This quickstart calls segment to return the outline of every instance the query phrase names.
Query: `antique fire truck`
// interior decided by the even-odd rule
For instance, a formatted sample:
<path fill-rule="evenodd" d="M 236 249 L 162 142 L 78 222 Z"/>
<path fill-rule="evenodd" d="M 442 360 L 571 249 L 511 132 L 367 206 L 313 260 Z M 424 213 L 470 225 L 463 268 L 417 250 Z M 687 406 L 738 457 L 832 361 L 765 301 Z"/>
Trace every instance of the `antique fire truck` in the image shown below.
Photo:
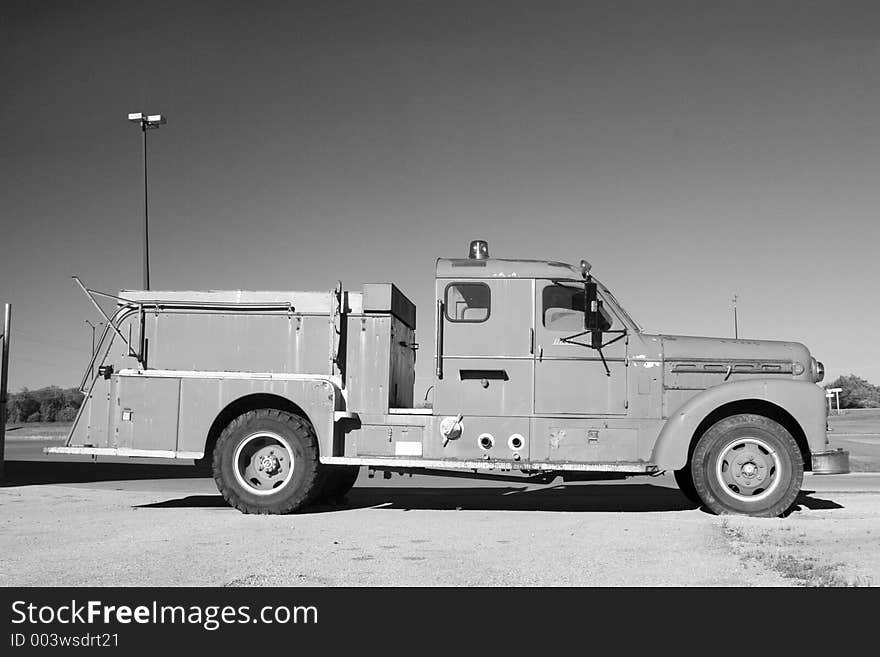
<path fill-rule="evenodd" d="M 246 513 L 290 513 L 316 502 L 345 496 L 363 466 L 386 472 L 518 476 L 539 481 L 616 478 L 672 471 L 683 493 L 713 512 L 776 517 L 793 507 L 805 473 L 848 473 L 849 454 L 828 447 L 822 364 L 800 343 L 650 334 L 639 326 L 583 260 L 576 266 L 551 261 L 489 258 L 487 243 L 472 241 L 467 257 L 436 260 L 433 403 L 414 406 L 416 306 L 392 283 L 364 284 L 361 291 L 345 290 L 340 282 L 333 291 L 123 291 L 113 296 L 82 287 L 103 314 L 95 295 L 112 298 L 116 304 L 82 381 L 85 399 L 65 446 L 46 449 L 51 453 L 191 459 L 209 468 L 227 503 Z"/>

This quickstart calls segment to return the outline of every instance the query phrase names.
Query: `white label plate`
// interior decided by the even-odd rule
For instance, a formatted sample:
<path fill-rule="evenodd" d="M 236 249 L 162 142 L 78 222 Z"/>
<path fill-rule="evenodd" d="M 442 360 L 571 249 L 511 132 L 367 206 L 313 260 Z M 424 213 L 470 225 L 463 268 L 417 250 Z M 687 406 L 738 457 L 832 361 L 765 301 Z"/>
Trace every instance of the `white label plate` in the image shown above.
<path fill-rule="evenodd" d="M 422 443 L 414 441 L 397 441 L 395 444 L 395 456 L 422 456 Z"/>

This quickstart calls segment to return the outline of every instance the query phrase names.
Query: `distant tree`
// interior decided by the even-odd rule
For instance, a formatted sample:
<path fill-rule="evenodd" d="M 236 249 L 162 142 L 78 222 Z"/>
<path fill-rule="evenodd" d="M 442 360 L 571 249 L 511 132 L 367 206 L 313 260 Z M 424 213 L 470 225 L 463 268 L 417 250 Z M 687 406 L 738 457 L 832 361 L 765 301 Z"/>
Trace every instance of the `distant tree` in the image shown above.
<path fill-rule="evenodd" d="M 27 388 L 23 388 L 20 393 L 10 395 L 8 403 L 8 418 L 10 422 L 26 422 L 28 418 L 35 413 L 39 412 L 40 404 Z"/>
<path fill-rule="evenodd" d="M 827 384 L 826 388 L 841 388 L 839 399 L 841 408 L 880 408 L 880 386 L 875 385 L 853 374 L 841 376 L 831 383 Z"/>
<path fill-rule="evenodd" d="M 63 391 L 54 385 L 35 392 L 35 396 L 40 400 L 40 409 L 41 421 L 46 422 L 52 422 L 56 421 L 56 415 L 64 406 L 64 400 Z"/>
<path fill-rule="evenodd" d="M 8 423 L 35 422 L 52 422 L 56 421 L 69 422 L 73 420 L 85 397 L 75 388 L 63 389 L 56 386 L 49 386 L 36 390 L 22 388 L 20 392 L 10 394 L 7 409 Z"/>
<path fill-rule="evenodd" d="M 77 410 L 83 402 L 84 396 L 77 388 L 62 389 L 62 394 L 65 407 L 71 407 Z"/>
<path fill-rule="evenodd" d="M 77 415 L 78 409 L 73 407 L 67 406 L 59 411 L 56 415 L 56 422 L 73 422 Z"/>

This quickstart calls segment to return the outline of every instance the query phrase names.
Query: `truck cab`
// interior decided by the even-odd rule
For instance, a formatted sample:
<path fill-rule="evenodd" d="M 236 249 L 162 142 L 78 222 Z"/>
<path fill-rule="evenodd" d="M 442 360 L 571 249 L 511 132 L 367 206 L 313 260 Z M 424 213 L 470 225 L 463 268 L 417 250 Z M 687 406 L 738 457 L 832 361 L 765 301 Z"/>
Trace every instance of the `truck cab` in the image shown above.
<path fill-rule="evenodd" d="M 532 460 L 564 460 L 575 455 L 562 436 L 560 419 L 570 428 L 596 424 L 607 430 L 616 420 L 629 415 L 628 372 L 628 341 L 640 329 L 624 312 L 616 310 L 595 281 L 598 325 L 606 339 L 601 349 L 594 349 L 585 322 L 585 281 L 579 269 L 557 262 L 485 258 L 438 259 L 436 285 L 438 311 L 434 407 L 436 414 L 508 418 L 516 432 L 529 439 L 520 456 Z M 607 456 L 614 461 L 639 461 L 635 441 L 621 435 L 611 444 L 594 440 L 590 449 L 577 456 L 592 459 Z M 602 422 L 570 423 L 578 418 L 602 418 Z M 548 436 L 552 429 L 554 436 L 552 449 Z M 601 442 L 604 454 L 596 450 Z"/>
<path fill-rule="evenodd" d="M 415 409 L 413 391 L 416 348 L 416 307 L 393 283 L 365 284 L 359 293 L 339 286 L 331 292 L 185 292 L 125 291 L 114 297 L 118 305 L 90 365 L 81 389 L 88 394 L 66 445 L 51 452 L 192 458 L 210 466 L 217 485 L 230 504 L 248 513 L 285 513 L 345 494 L 364 465 L 372 470 L 510 476 L 595 479 L 674 472 L 681 491 L 713 512 L 776 517 L 793 506 L 807 470 L 815 474 L 848 472 L 848 454 L 828 449 L 822 366 L 802 343 L 651 334 L 638 325 L 583 259 L 577 266 L 553 261 L 491 258 L 487 243 L 477 239 L 463 258 L 439 258 L 436 263 L 432 406 Z"/>

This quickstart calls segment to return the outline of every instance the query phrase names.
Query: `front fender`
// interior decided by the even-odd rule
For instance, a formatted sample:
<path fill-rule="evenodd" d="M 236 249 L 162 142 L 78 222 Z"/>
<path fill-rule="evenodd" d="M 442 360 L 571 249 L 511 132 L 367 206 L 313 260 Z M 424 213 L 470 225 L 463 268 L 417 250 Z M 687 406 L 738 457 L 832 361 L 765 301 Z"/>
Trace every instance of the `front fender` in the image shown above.
<path fill-rule="evenodd" d="M 670 415 L 655 444 L 652 454 L 652 462 L 663 470 L 678 470 L 686 465 L 691 440 L 700 423 L 714 410 L 728 403 L 746 401 L 752 399 L 769 402 L 787 411 L 798 423 L 804 432 L 811 452 L 826 450 L 826 416 L 824 391 L 814 383 L 808 381 L 761 379 L 730 382 L 711 387 L 699 393 Z"/>

